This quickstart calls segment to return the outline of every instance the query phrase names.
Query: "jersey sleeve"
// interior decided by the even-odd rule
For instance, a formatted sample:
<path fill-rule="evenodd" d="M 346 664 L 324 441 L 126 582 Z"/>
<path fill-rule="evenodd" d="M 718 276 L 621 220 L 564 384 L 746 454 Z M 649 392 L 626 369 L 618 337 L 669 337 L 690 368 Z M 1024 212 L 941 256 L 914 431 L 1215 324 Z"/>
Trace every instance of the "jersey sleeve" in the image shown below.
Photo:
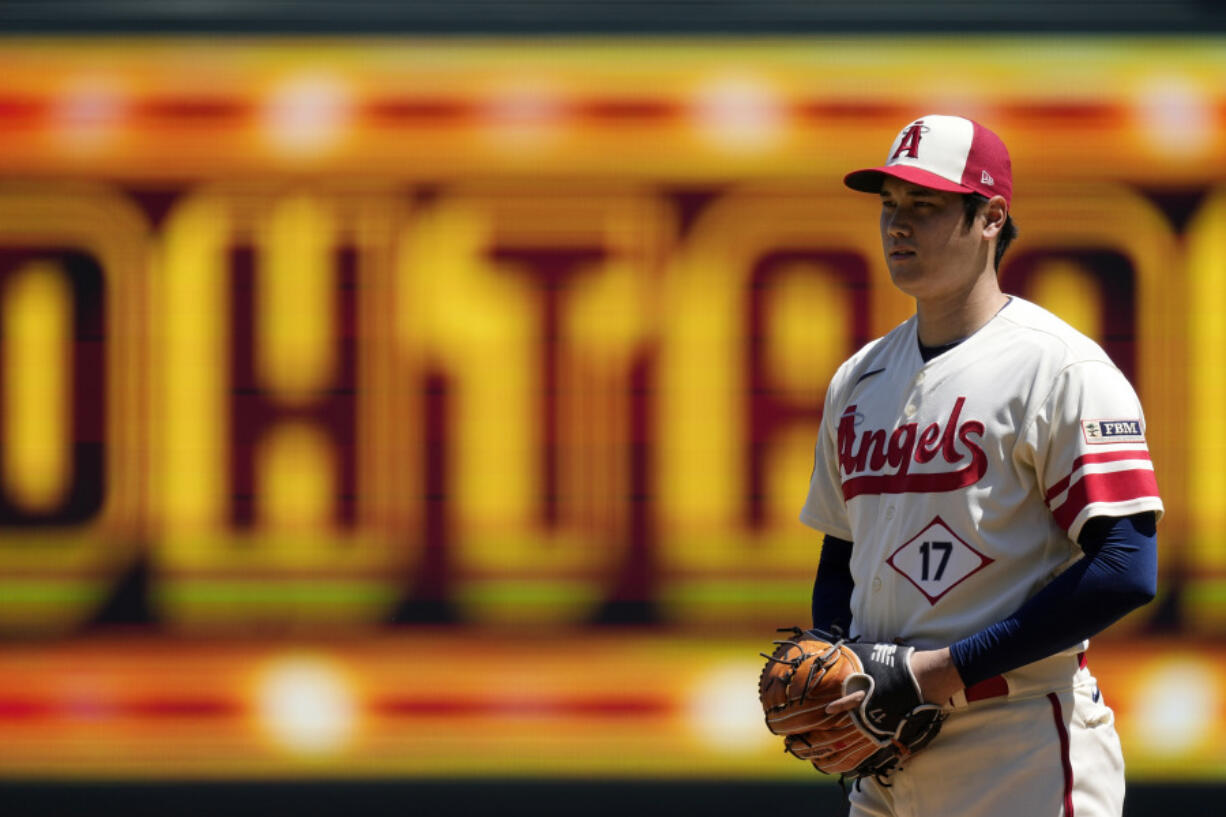
<path fill-rule="evenodd" d="M 1098 516 L 1126 516 L 1152 510 L 1159 518 L 1164 510 L 1145 436 L 1145 420 L 1138 397 L 1119 369 L 1104 361 L 1085 361 L 1068 366 L 1060 373 L 1049 397 L 1044 401 L 1026 438 L 1034 448 L 1034 464 L 1045 501 L 1057 523 L 1076 541 L 1086 520 Z"/>
<path fill-rule="evenodd" d="M 843 495 L 837 455 L 837 420 L 840 412 L 834 407 L 836 388 L 833 382 L 826 396 L 821 425 L 815 448 L 814 464 L 807 496 L 800 515 L 801 522 L 817 530 L 838 538 L 851 541 L 853 537 Z"/>

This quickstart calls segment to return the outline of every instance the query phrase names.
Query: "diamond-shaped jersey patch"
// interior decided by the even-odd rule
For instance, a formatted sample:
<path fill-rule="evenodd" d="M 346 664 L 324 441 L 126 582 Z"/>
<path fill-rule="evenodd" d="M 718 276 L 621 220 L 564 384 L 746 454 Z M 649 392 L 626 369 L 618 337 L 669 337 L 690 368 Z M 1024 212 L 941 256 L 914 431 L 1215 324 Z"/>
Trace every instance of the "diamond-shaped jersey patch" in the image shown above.
<path fill-rule="evenodd" d="M 937 516 L 926 528 L 899 548 L 886 560 L 888 564 L 906 578 L 933 604 L 957 585 L 995 560 L 982 554 L 959 537 Z"/>

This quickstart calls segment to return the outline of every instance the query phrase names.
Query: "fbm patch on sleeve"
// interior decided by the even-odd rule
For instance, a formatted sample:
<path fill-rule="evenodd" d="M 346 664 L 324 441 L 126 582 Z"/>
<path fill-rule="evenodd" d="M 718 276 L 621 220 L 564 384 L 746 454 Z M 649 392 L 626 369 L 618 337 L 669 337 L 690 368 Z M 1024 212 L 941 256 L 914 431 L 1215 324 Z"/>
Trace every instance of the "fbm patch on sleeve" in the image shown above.
<path fill-rule="evenodd" d="M 1140 419 L 1130 420 L 1085 420 L 1081 422 L 1083 433 L 1087 444 L 1137 443 L 1145 440 Z"/>

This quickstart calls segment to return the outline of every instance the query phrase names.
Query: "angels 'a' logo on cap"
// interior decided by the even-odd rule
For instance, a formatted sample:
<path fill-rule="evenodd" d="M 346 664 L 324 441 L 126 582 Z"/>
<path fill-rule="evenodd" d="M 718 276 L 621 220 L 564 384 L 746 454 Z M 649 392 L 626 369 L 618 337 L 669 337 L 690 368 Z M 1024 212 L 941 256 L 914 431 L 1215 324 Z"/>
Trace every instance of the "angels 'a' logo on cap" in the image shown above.
<path fill-rule="evenodd" d="M 914 122 L 905 131 L 894 154 L 890 157 L 890 161 L 896 159 L 905 152 L 911 158 L 918 158 L 918 150 L 922 135 L 928 131 L 922 119 Z"/>

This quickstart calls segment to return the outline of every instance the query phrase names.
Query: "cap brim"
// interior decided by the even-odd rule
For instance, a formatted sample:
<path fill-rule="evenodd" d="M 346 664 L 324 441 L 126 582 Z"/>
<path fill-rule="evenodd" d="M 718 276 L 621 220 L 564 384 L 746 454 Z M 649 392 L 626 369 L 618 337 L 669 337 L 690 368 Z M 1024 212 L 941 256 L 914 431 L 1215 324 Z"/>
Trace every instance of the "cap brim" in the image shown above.
<path fill-rule="evenodd" d="M 847 174 L 844 179 L 845 185 L 853 190 L 869 193 L 879 193 L 886 176 L 897 178 L 921 186 L 946 192 L 963 193 L 975 192 L 971 188 L 951 181 L 932 172 L 908 165 L 890 166 L 858 170 Z"/>

